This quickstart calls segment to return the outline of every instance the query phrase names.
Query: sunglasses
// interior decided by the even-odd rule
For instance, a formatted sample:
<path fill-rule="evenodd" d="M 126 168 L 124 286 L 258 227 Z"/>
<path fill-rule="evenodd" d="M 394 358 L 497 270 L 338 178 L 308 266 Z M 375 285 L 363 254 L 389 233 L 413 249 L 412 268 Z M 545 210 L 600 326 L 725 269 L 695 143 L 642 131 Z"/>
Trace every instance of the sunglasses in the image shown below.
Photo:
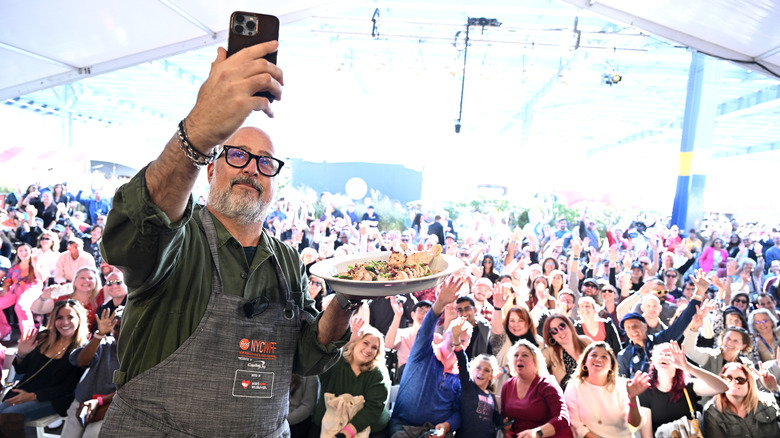
<path fill-rule="evenodd" d="M 661 297 L 662 296 L 666 296 L 668 293 L 668 291 L 664 290 L 660 291 L 656 291 L 657 296 Z"/>
<path fill-rule="evenodd" d="M 460 308 L 461 307 L 456 308 L 458 314 L 463 313 L 464 313 L 469 311 L 473 309 L 473 306 L 467 306 Z"/>
<path fill-rule="evenodd" d="M 550 331 L 551 335 L 555 336 L 556 335 L 567 328 L 567 326 L 566 324 L 562 322 L 556 327 L 554 327 L 550 328 Z"/>
<path fill-rule="evenodd" d="M 38 239 L 40 240 L 38 241 L 49 241 L 52 239 L 48 237 L 42 237 Z"/>
<path fill-rule="evenodd" d="M 743 299 L 736 299 L 732 301 L 734 302 L 733 303 L 747 304 L 748 302 L 747 300 Z"/>
<path fill-rule="evenodd" d="M 722 378 L 728 382 L 735 381 L 737 384 L 742 385 L 746 383 L 747 383 L 747 378 L 743 377 L 735 377 L 730 375 L 726 375 Z"/>
<path fill-rule="evenodd" d="M 106 284 L 108 286 L 114 286 L 123 284 L 123 281 L 121 280 L 115 280 L 111 281 L 107 281 Z"/>

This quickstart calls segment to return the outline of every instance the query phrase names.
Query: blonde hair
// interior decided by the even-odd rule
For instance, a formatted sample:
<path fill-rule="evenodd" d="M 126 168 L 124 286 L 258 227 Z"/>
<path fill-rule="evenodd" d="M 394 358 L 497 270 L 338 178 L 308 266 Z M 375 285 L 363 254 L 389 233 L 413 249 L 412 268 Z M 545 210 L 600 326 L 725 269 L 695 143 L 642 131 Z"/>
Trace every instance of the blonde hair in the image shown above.
<path fill-rule="evenodd" d="M 96 299 L 102 287 L 102 283 L 100 277 L 100 275 L 96 268 L 90 266 L 86 266 L 81 268 L 77 270 L 74 276 L 72 284 L 73 292 L 71 295 L 72 298 L 76 290 L 75 284 L 78 277 L 82 272 L 87 271 L 91 272 L 94 276 L 95 280 L 95 286 L 90 294 L 90 303 L 96 303 Z"/>
<path fill-rule="evenodd" d="M 373 336 L 377 338 L 379 343 L 376 356 L 372 360 L 365 364 L 361 364 L 359 368 L 362 371 L 371 371 L 382 365 L 384 358 L 384 335 L 377 329 L 369 325 L 364 325 L 362 329 L 362 335 L 354 341 L 349 343 L 344 347 L 343 356 L 346 362 L 350 363 L 352 359 L 352 355 L 355 345 L 366 337 L 369 336 Z"/>
<path fill-rule="evenodd" d="M 527 340 L 523 339 L 520 339 L 510 348 L 507 355 L 510 372 L 511 376 L 517 376 L 517 371 L 515 365 L 514 356 L 520 348 L 524 348 L 528 349 L 537 368 L 537 375 L 542 376 L 549 375 L 544 357 L 541 350 L 536 346 Z"/>
<path fill-rule="evenodd" d="M 617 371 L 617 361 L 614 352 L 610 346 L 610 345 L 603 341 L 598 341 L 590 344 L 585 348 L 579 358 L 577 366 L 573 374 L 580 382 L 584 382 L 589 375 L 589 371 L 586 365 L 587 358 L 590 353 L 597 348 L 602 348 L 606 350 L 610 359 L 610 369 L 607 375 L 607 381 L 606 390 L 611 391 L 615 387 Z"/>
<path fill-rule="evenodd" d="M 742 407 L 749 413 L 755 413 L 759 403 L 759 396 L 757 386 L 755 380 L 752 376 L 750 371 L 746 365 L 740 362 L 731 362 L 724 365 L 720 374 L 721 379 L 729 369 L 739 369 L 744 373 L 747 380 L 748 391 L 742 403 Z M 722 412 L 732 411 L 736 414 L 738 411 L 737 407 L 729 400 L 725 392 L 715 396 L 715 404 L 718 410 Z"/>

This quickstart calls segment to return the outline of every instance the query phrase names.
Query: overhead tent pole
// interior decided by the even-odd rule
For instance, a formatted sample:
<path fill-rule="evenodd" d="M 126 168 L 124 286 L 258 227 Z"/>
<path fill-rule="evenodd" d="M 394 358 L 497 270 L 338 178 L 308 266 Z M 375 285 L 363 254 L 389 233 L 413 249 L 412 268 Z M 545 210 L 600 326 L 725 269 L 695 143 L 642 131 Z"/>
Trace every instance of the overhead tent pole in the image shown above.
<path fill-rule="evenodd" d="M 707 88 L 714 86 L 720 79 L 720 63 L 714 62 L 706 55 L 697 51 L 693 51 L 690 65 L 680 151 L 679 171 L 672 213 L 671 223 L 686 230 L 694 227 L 696 220 L 702 218 L 706 176 L 710 166 L 712 141 L 717 108 L 717 93 Z"/>

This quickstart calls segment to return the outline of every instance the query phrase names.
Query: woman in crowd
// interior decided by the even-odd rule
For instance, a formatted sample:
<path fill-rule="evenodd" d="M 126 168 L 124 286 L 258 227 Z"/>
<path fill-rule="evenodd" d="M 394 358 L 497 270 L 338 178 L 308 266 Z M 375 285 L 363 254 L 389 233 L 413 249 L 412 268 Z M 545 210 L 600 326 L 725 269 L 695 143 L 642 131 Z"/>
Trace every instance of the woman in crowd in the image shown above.
<path fill-rule="evenodd" d="M 546 346 L 543 351 L 548 370 L 555 378 L 561 387 L 565 389 L 568 382 L 575 370 L 581 355 L 586 346 L 593 342 L 589 337 L 578 335 L 571 321 L 568 317 L 556 313 L 547 318 L 544 324 L 543 333 Z"/>
<path fill-rule="evenodd" d="M 592 297 L 587 296 L 579 298 L 578 305 L 578 314 L 580 318 L 575 324 L 576 332 L 580 335 L 584 335 L 595 341 L 605 341 L 612 349 L 612 351 L 619 351 L 623 348 L 616 328 L 611 319 L 598 318 L 598 314 L 601 310 Z"/>
<path fill-rule="evenodd" d="M 353 340 L 344 349 L 343 358 L 320 376 L 321 394 L 315 409 L 309 438 L 319 438 L 326 409 L 324 393 L 330 393 L 338 396 L 345 394 L 364 397 L 364 407 L 353 415 L 341 432 L 348 436 L 353 436 L 369 426 L 372 434 L 384 431 L 389 421 L 390 415 L 386 405 L 389 394 L 390 383 L 388 374 L 384 364 L 384 336 L 376 329 L 367 325 L 362 327 Z"/>
<path fill-rule="evenodd" d="M 584 350 L 573 378 L 565 391 L 565 398 L 570 415 L 573 430 L 575 435 L 580 438 L 588 436 L 624 438 L 631 438 L 641 425 L 642 417 L 639 410 L 637 397 L 649 387 L 649 375 L 639 372 L 631 381 L 617 376 L 618 370 L 617 362 L 614 352 L 607 343 L 600 341 L 591 344 Z"/>
<path fill-rule="evenodd" d="M 52 196 L 52 200 L 55 205 L 62 203 L 68 205 L 70 201 L 70 197 L 64 192 L 64 188 L 63 184 L 58 184 L 53 185 Z"/>
<path fill-rule="evenodd" d="M 779 411 L 776 400 L 769 394 L 758 390 L 756 382 L 752 375 L 749 367 L 740 363 L 729 363 L 724 366 L 720 375 L 727 383 L 728 387 L 727 391 L 716 396 L 708 403 L 704 410 L 703 421 L 703 435 L 708 438 L 745 437 L 752 438 L 775 437 L 780 436 Z"/>
<path fill-rule="evenodd" d="M 461 391 L 460 405 L 461 419 L 461 426 L 456 433 L 460 436 L 475 438 L 496 438 L 496 426 L 501 419 L 495 397 L 492 392 L 492 380 L 498 369 L 496 360 L 493 356 L 481 354 L 474 358 L 469 365 L 465 351 L 459 343 L 454 349 L 457 358 Z M 463 331 L 463 325 L 466 319 L 461 317 L 460 323 L 452 326 L 452 339 L 459 339 Z"/>
<path fill-rule="evenodd" d="M 716 375 L 691 364 L 686 359 L 683 349 L 676 343 L 665 343 L 654 346 L 652 354 L 652 363 L 650 369 L 650 388 L 639 396 L 642 415 L 646 418 L 646 422 L 641 428 L 641 438 L 652 438 L 660 426 L 674 421 L 686 416 L 690 419 L 691 411 L 688 401 L 695 411 L 701 410 L 697 399 L 702 396 L 712 396 L 728 390 L 726 383 Z M 691 374 L 693 379 L 687 383 L 685 373 Z"/>
<path fill-rule="evenodd" d="M 740 247 L 741 239 L 737 233 L 732 233 L 730 237 L 729 242 L 726 248 L 729 257 L 735 258 L 740 252 Z"/>
<path fill-rule="evenodd" d="M 546 257 L 542 262 L 543 276 L 551 277 L 552 272 L 559 269 L 559 264 L 556 258 L 552 257 Z"/>
<path fill-rule="evenodd" d="M 98 307 L 104 303 L 104 298 L 99 275 L 97 270 L 92 267 L 83 267 L 76 271 L 74 280 L 72 284 L 72 293 L 61 296 L 53 300 L 52 293 L 61 286 L 55 285 L 45 288 L 39 298 L 33 302 L 32 311 L 37 314 L 46 314 L 50 313 L 56 301 L 68 300 L 72 299 L 78 301 L 86 310 L 89 323 L 88 327 L 91 327 L 96 321 L 96 312 Z"/>
<path fill-rule="evenodd" d="M 559 292 L 563 289 L 567 287 L 565 278 L 566 276 L 562 270 L 556 269 L 551 272 L 549 276 L 550 282 L 550 292 L 551 296 L 557 299 Z"/>
<path fill-rule="evenodd" d="M 723 245 L 723 240 L 719 237 L 713 239 L 710 246 L 704 250 L 699 260 L 699 266 L 706 274 L 716 274 L 721 264 L 725 264 L 728 258 L 728 254 Z"/>
<path fill-rule="evenodd" d="M 308 292 L 312 299 L 314 299 L 317 310 L 321 312 L 322 310 L 322 300 L 327 293 L 325 286 L 325 282 L 322 278 L 312 275 L 309 276 Z"/>
<path fill-rule="evenodd" d="M 57 234 L 48 230 L 44 230 L 38 240 L 38 245 L 36 250 L 34 250 L 35 268 L 39 277 L 44 283 L 55 275 L 56 269 L 56 262 L 60 255 L 59 248 L 60 243 Z"/>
<path fill-rule="evenodd" d="M 503 315 L 503 308 L 510 297 L 510 291 L 506 288 L 494 293 L 493 298 L 495 307 L 491 324 L 490 344 L 495 355 L 499 366 L 502 371 L 498 378 L 495 393 L 499 392 L 504 383 L 508 378 L 509 363 L 511 359 L 508 353 L 512 345 L 523 339 L 538 347 L 543 344 L 543 339 L 537 335 L 536 327 L 530 314 L 526 308 L 517 306 L 509 308 L 505 319 Z"/>
<path fill-rule="evenodd" d="M 27 244 L 21 244 L 17 249 L 15 263 L 7 273 L 3 282 L 0 286 L 0 338 L 10 337 L 12 327 L 8 324 L 5 314 L 2 310 L 13 306 L 19 322 L 19 329 L 23 333 L 34 327 L 34 323 L 31 306 L 41 293 L 41 282 L 35 268 L 35 264 L 32 258 L 32 248 Z"/>
<path fill-rule="evenodd" d="M 59 301 L 54 307 L 47 328 L 39 333 L 33 328 L 24 332 L 18 346 L 17 354 L 13 364 L 17 374 L 24 375 L 20 383 L 15 386 L 0 405 L 0 414 L 23 414 L 25 421 L 33 420 L 57 413 L 63 417 L 74 398 L 74 390 L 84 371 L 69 362 L 69 352 L 86 343 L 88 332 L 84 309 L 76 300 Z"/>
<path fill-rule="evenodd" d="M 532 310 L 538 306 L 542 309 L 552 310 L 556 309 L 556 301 L 550 294 L 550 290 L 549 281 L 547 277 L 543 275 L 539 275 L 531 282 L 531 291 L 528 297 L 527 307 Z"/>
<path fill-rule="evenodd" d="M 511 347 L 509 354 L 511 358 L 510 367 L 512 377 L 501 388 L 501 414 L 515 423 L 504 429 L 504 436 L 508 438 L 565 437 L 573 437 L 569 417 L 569 413 L 560 387 L 548 373 L 544 358 L 539 348 L 526 340 L 520 340 Z"/>
<path fill-rule="evenodd" d="M 749 318 L 749 323 L 750 329 L 756 341 L 757 354 L 759 361 L 764 362 L 776 359 L 776 351 L 780 343 L 779 339 L 780 335 L 780 328 L 777 328 L 777 320 L 774 314 L 767 309 L 760 308 L 751 312 Z"/>
<path fill-rule="evenodd" d="M 499 273 L 495 269 L 495 261 L 493 256 L 487 253 L 482 260 L 482 278 L 488 278 L 493 284 L 497 281 L 499 277 Z"/>
<path fill-rule="evenodd" d="M 752 346 L 752 338 L 746 329 L 733 323 L 741 320 L 737 318 L 730 320 L 731 324 L 721 333 L 717 348 L 703 348 L 697 345 L 698 335 L 707 314 L 716 306 L 713 301 L 708 300 L 705 305 L 701 306 L 689 325 L 684 339 L 683 346 L 688 356 L 696 362 L 701 368 L 712 373 L 718 373 L 725 363 L 736 362 L 741 362 L 751 366 L 752 362 L 749 356 Z M 730 308 L 735 310 L 735 312 L 740 313 L 738 309 Z"/>

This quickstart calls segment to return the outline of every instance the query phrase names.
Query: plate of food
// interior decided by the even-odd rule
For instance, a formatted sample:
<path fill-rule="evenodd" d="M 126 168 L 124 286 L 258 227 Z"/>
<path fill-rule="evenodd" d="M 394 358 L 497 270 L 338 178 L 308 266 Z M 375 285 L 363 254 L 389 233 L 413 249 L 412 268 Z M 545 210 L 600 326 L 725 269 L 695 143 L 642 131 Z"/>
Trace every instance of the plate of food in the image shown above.
<path fill-rule="evenodd" d="M 311 274 L 323 278 L 334 291 L 353 296 L 386 296 L 411 293 L 434 287 L 439 282 L 463 267 L 463 262 L 457 258 L 441 253 L 441 246 L 437 245 L 430 250 L 419 252 L 401 251 L 390 251 L 363 253 L 324 260 L 313 265 L 310 269 Z"/>

